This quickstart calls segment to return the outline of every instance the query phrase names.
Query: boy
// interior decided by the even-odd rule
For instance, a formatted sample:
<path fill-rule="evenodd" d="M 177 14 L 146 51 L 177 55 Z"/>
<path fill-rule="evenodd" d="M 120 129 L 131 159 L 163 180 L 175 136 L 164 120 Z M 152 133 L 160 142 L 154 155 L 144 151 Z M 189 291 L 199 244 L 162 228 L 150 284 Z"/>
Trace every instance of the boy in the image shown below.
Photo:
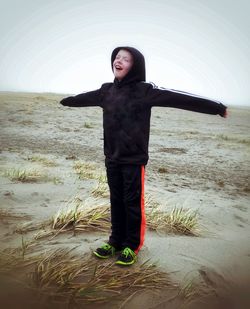
<path fill-rule="evenodd" d="M 94 106 L 100 106 L 103 110 L 104 146 L 105 162 L 110 193 L 111 209 L 111 234 L 108 242 L 93 252 L 95 256 L 105 259 L 120 253 L 116 262 L 119 265 L 132 265 L 137 259 L 137 255 L 143 244 L 146 224 L 144 206 L 144 168 L 148 160 L 148 144 L 149 140 L 151 107 L 156 106 L 171 107 L 209 114 L 217 114 L 226 118 L 226 108 L 223 104 L 190 94 L 168 89 L 159 89 L 145 82 L 145 63 L 144 56 L 136 49 L 132 47 L 116 47 L 112 53 L 111 58 L 111 66 L 115 77 L 113 83 L 105 83 L 99 89 L 63 99 L 60 103 L 65 106 L 77 107 Z"/>

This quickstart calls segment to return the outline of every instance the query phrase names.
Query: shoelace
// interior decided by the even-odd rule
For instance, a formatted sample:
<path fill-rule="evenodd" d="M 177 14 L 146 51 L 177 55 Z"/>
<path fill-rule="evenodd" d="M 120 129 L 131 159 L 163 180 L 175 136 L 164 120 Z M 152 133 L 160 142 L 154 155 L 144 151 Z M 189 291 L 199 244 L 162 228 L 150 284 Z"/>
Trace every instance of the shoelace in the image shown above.
<path fill-rule="evenodd" d="M 123 255 L 127 258 L 130 254 L 133 258 L 134 255 L 132 254 L 132 250 L 128 248 L 125 248 L 122 253 L 122 255 Z"/>
<path fill-rule="evenodd" d="M 107 244 L 104 245 L 100 248 L 108 250 L 111 248 L 111 245 Z"/>

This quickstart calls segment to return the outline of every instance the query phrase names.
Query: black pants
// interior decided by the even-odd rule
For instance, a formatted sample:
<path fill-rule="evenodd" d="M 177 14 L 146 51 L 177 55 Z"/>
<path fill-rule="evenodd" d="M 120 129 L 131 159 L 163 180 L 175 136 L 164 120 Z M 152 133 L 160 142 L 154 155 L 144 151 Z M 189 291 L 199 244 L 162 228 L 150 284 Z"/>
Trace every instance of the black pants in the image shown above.
<path fill-rule="evenodd" d="M 136 165 L 106 165 L 107 171 L 107 177 L 110 190 L 111 210 L 111 234 L 109 240 L 109 244 L 113 245 L 115 248 L 120 249 L 128 247 L 138 253 L 144 241 L 145 229 L 146 225 L 144 205 L 144 166 Z"/>

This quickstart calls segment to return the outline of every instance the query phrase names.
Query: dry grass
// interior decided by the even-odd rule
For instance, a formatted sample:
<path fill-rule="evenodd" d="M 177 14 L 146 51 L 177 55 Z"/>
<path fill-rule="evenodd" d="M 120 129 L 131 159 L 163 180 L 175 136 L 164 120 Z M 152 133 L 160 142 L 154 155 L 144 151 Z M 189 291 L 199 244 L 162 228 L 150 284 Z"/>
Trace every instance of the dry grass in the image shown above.
<path fill-rule="evenodd" d="M 187 153 L 187 150 L 183 148 L 170 148 L 165 147 L 161 148 L 157 151 L 162 152 L 174 154 L 183 154 Z"/>
<path fill-rule="evenodd" d="M 28 170 L 17 168 L 7 169 L 3 174 L 3 176 L 8 177 L 11 181 L 26 182 L 37 182 L 41 181 L 44 177 L 39 171 L 33 170 Z"/>
<path fill-rule="evenodd" d="M 75 198 L 65 209 L 61 209 L 55 216 L 53 219 L 53 226 L 52 224 L 53 229 L 66 230 L 71 230 L 78 231 L 97 230 L 102 231 L 106 231 L 110 229 L 110 217 L 109 206 L 100 205 L 100 206 L 87 207 L 86 202 L 82 202 L 79 198 Z"/>
<path fill-rule="evenodd" d="M 21 241 L 21 246 L 13 250 L 16 250 L 13 252 L 16 252 L 20 254 L 21 254 L 21 255 L 24 260 L 25 255 L 32 249 L 38 245 L 37 243 L 32 240 L 28 241 L 26 241 L 22 236 Z"/>
<path fill-rule="evenodd" d="M 67 208 L 61 209 L 53 219 L 53 229 L 58 229 L 62 231 L 69 230 L 80 231 L 97 230 L 106 232 L 110 230 L 110 205 L 103 205 L 90 207 L 78 199 L 74 199 L 76 200 L 69 204 Z M 191 236 L 198 236 L 199 234 L 197 213 L 192 211 L 181 208 L 175 208 L 169 213 L 162 212 L 151 208 L 150 212 L 147 213 L 147 227 L 152 230 Z M 146 205 L 148 204 L 152 205 L 152 201 L 150 199 L 150 195 L 146 199 Z"/>
<path fill-rule="evenodd" d="M 11 168 L 11 169 L 6 170 L 3 172 L 3 176 L 8 178 L 12 181 L 17 182 L 27 183 L 46 182 L 52 182 L 55 184 L 59 184 L 63 182 L 57 177 L 50 177 L 50 176 L 46 174 L 42 174 L 40 171 L 28 169 L 15 168 Z"/>
<path fill-rule="evenodd" d="M 96 165 L 96 164 L 90 162 L 76 161 L 73 167 L 76 173 L 79 177 L 79 179 L 83 180 L 88 179 L 97 179 L 100 184 L 101 185 L 105 183 L 107 183 L 107 179 L 106 175 L 103 170 L 100 170 Z"/>
<path fill-rule="evenodd" d="M 114 300 L 114 297 L 125 298 L 129 297 L 135 291 L 152 290 L 159 290 L 167 286 L 172 286 L 166 274 L 158 270 L 154 264 L 145 263 L 128 269 L 124 269 L 114 266 L 113 262 L 102 263 L 98 263 L 92 258 L 82 259 L 82 257 L 75 255 L 68 251 L 61 249 L 46 255 L 38 262 L 35 268 L 33 279 L 34 286 L 43 292 L 49 294 L 53 293 L 63 301 L 67 301 L 68 303 L 89 302 L 99 303 Z"/>
<path fill-rule="evenodd" d="M 26 258 L 25 258 L 20 254 L 12 253 L 5 250 L 0 253 L 0 274 L 7 274 L 14 271 L 23 270 L 24 268 L 29 266 L 35 263 L 35 261 L 36 261 L 34 257 Z"/>
<path fill-rule="evenodd" d="M 84 272 L 88 271 L 90 266 L 93 265 L 93 260 L 87 263 L 80 256 L 76 256 L 70 255 L 70 250 L 60 249 L 56 250 L 42 255 L 36 265 L 33 277 L 33 281 L 36 287 L 43 288 L 47 288 L 48 286 L 52 286 L 56 285 L 60 287 L 69 284 L 69 282 L 75 279 L 78 274 Z"/>
<path fill-rule="evenodd" d="M 39 230 L 43 230 L 47 228 L 49 226 L 51 226 L 51 220 L 47 220 L 41 223 L 35 223 L 31 221 L 30 222 L 26 222 L 16 227 L 13 233 L 20 234 L 26 234 L 33 231 Z"/>
<path fill-rule="evenodd" d="M 34 231 L 40 230 L 34 237 L 35 240 L 52 236 L 54 237 L 63 232 L 73 231 L 74 234 L 81 231 L 95 231 L 106 232 L 110 231 L 110 205 L 102 204 L 96 200 L 83 202 L 78 196 L 70 200 L 67 206 L 59 210 L 55 216 L 50 220 L 40 223 L 28 222 L 16 228 L 14 233 L 25 234 Z M 147 220 L 147 227 L 151 230 L 158 232 L 171 233 L 182 235 L 195 236 L 199 236 L 200 232 L 198 225 L 197 213 L 189 210 L 174 208 L 170 213 L 157 210 L 158 203 L 151 199 L 151 195 L 147 195 L 145 200 L 145 204 L 149 210 L 146 214 Z"/>
<path fill-rule="evenodd" d="M 63 181 L 58 177 L 57 177 L 53 176 L 55 177 L 48 177 L 48 181 L 52 181 L 55 185 L 62 184 L 63 184 Z"/>
<path fill-rule="evenodd" d="M 37 248 L 39 244 L 33 241 L 26 241 L 22 236 L 21 240 L 21 244 L 19 247 L 13 248 L 7 248 L 5 249 L 0 252 L 0 273 L 4 273 L 5 274 L 13 271 L 22 270 L 23 268 L 35 263 L 37 259 L 37 257 L 33 256 L 28 256 L 28 254 L 32 253 L 35 247 Z"/>
<path fill-rule="evenodd" d="M 235 136 L 230 136 L 222 134 L 220 134 L 216 136 L 218 139 L 229 142 L 244 144 L 248 146 L 250 145 L 250 140 Z"/>
<path fill-rule="evenodd" d="M 212 286 L 206 282 L 198 280 L 198 278 L 195 278 L 191 279 L 185 280 L 179 288 L 179 294 L 178 292 L 179 297 L 183 300 L 182 304 L 180 308 L 187 308 L 185 307 L 191 308 L 191 304 L 196 302 L 198 299 L 198 301 L 206 303 L 209 299 L 217 299 L 218 301 L 218 295 L 216 291 L 216 288 Z M 194 307 L 197 308 L 197 306 Z"/>
<path fill-rule="evenodd" d="M 169 213 L 161 212 L 157 210 L 153 210 L 147 214 L 147 225 L 149 229 L 156 231 L 162 231 L 170 233 L 185 235 L 194 236 L 198 236 L 199 234 L 197 212 L 195 212 L 181 208 L 175 208 Z"/>
<path fill-rule="evenodd" d="M 196 284 L 194 280 L 190 280 L 185 282 L 184 283 L 181 287 L 179 293 L 180 296 L 186 300 L 190 300 L 199 294 L 198 289 L 197 282 Z"/>
<path fill-rule="evenodd" d="M 109 189 L 107 183 L 106 183 L 102 181 L 98 181 L 98 183 L 96 187 L 96 188 L 93 189 L 91 193 L 92 193 L 94 197 L 101 197 L 105 198 L 109 197 Z"/>
<path fill-rule="evenodd" d="M 161 168 L 158 168 L 158 173 L 168 173 L 168 169 L 163 167 L 159 167 Z"/>
<path fill-rule="evenodd" d="M 122 268 L 115 265 L 111 262 L 97 262 L 95 258 L 88 256 L 84 258 L 72 252 L 72 250 L 58 249 L 58 250 L 30 256 L 22 256 L 16 252 L 12 253 L 1 252 L 0 259 L 0 273 L 11 274 L 11 276 L 19 276 L 17 280 L 22 280 L 24 286 L 28 286 L 32 295 L 36 294 L 35 298 L 38 305 L 42 300 L 48 304 L 53 305 L 56 303 L 61 305 L 61 308 L 68 308 L 72 305 L 94 303 L 99 304 L 114 301 L 118 304 L 132 298 L 135 292 L 145 291 L 149 290 L 158 291 L 166 287 L 173 288 L 174 286 L 170 281 L 166 273 L 159 271 L 155 264 L 147 262 L 141 265 L 137 264 L 129 268 Z M 17 270 L 22 270 L 22 276 L 18 275 Z"/>
<path fill-rule="evenodd" d="M 166 273 L 157 269 L 156 265 L 147 261 L 140 265 L 139 263 L 128 268 L 124 268 L 114 265 L 114 261 L 98 261 L 89 255 L 84 258 L 66 249 L 58 249 L 42 253 L 38 253 L 28 256 L 23 257 L 15 252 L 13 254 L 0 252 L 0 275 L 4 275 L 2 281 L 3 285 L 5 278 L 8 283 L 8 278 L 22 286 L 22 293 L 21 295 L 19 289 L 15 290 L 15 285 L 11 286 L 11 294 L 17 304 L 22 301 L 22 295 L 30 299 L 34 307 L 45 308 L 88 308 L 97 307 L 108 304 L 113 307 L 121 308 L 136 295 L 147 292 L 161 293 L 164 288 L 177 290 L 178 286 L 172 283 Z"/>
<path fill-rule="evenodd" d="M 79 161 L 76 161 L 73 167 L 76 173 L 79 177 L 79 179 L 96 179 L 96 165 L 92 163 Z"/>
<path fill-rule="evenodd" d="M 99 183 L 102 183 L 105 184 L 103 183 L 107 184 L 107 177 L 105 173 L 103 172 L 99 172 L 101 173 L 97 176 L 99 177 L 97 178 Z"/>
<path fill-rule="evenodd" d="M 159 207 L 159 202 L 156 201 L 154 197 L 150 194 L 145 194 L 145 209 L 147 209 L 147 210 Z"/>
<path fill-rule="evenodd" d="M 41 164 L 45 166 L 52 167 L 54 167 L 58 165 L 55 161 L 50 160 L 45 157 L 39 156 L 31 156 L 33 157 L 28 157 L 27 160 L 32 162 L 36 162 Z"/>
<path fill-rule="evenodd" d="M 94 125 L 88 122 L 85 122 L 83 126 L 85 128 L 89 129 L 94 128 Z"/>
<path fill-rule="evenodd" d="M 32 218 L 30 216 L 23 214 L 19 214 L 13 213 L 8 210 L 2 209 L 0 209 L 0 221 L 11 220 L 15 220 L 28 219 Z"/>

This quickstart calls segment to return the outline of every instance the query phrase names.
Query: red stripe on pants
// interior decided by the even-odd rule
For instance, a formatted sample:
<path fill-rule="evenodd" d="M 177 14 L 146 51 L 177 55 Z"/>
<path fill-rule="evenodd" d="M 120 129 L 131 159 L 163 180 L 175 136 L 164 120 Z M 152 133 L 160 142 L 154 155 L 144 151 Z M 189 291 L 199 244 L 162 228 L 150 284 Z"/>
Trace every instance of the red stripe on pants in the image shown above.
<path fill-rule="evenodd" d="M 145 172 L 145 168 L 143 165 L 141 168 L 141 197 L 140 201 L 141 215 L 141 219 L 140 236 L 140 243 L 138 247 L 135 251 L 136 255 L 138 253 L 142 246 L 144 242 L 145 237 L 146 223 L 145 207 L 144 192 L 144 186 Z"/>

